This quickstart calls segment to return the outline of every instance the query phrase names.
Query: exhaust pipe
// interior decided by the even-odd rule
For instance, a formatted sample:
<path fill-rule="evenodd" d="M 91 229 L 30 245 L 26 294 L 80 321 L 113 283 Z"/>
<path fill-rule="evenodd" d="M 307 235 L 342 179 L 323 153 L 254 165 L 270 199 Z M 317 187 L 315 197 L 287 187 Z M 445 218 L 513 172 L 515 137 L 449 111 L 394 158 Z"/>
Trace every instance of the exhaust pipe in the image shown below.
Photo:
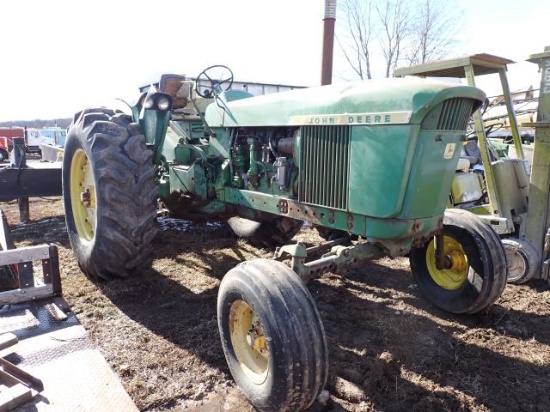
<path fill-rule="evenodd" d="M 332 83 L 333 54 L 334 36 L 334 31 L 336 16 L 336 0 L 325 0 L 325 10 L 323 22 L 323 37 L 322 60 L 321 85 L 327 85 Z"/>

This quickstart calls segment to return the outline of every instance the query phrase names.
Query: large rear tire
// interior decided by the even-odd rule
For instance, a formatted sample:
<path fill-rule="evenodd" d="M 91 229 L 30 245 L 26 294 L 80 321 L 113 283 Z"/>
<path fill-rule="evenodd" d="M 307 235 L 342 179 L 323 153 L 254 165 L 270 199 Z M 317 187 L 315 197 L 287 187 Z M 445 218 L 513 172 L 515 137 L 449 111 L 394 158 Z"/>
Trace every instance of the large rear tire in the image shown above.
<path fill-rule="evenodd" d="M 217 312 L 218 322 L 224 353 L 234 380 L 253 406 L 262 411 L 298 411 L 308 408 L 314 401 L 326 383 L 328 371 L 328 351 L 324 329 L 313 298 L 296 273 L 283 263 L 266 259 L 254 259 L 240 264 L 228 272 L 221 282 L 218 297 Z"/>
<path fill-rule="evenodd" d="M 471 314 L 478 313 L 494 303 L 501 295 L 506 285 L 507 277 L 506 256 L 501 242 L 495 231 L 483 222 L 474 214 L 465 210 L 455 209 L 447 209 L 444 216 L 443 239 L 443 251 L 446 263 L 445 268 L 441 269 L 436 268 L 435 249 L 435 239 L 430 240 L 423 247 L 411 249 L 409 257 L 412 273 L 421 292 L 434 305 L 449 312 L 457 314 Z"/>
<path fill-rule="evenodd" d="M 128 115 L 103 108 L 86 110 L 76 114 L 68 133 L 64 151 L 62 172 L 63 176 L 63 196 L 67 228 L 71 245 L 81 269 L 92 280 L 109 280 L 115 277 L 126 277 L 137 272 L 150 263 L 149 245 L 157 231 L 155 202 L 158 192 L 155 185 L 151 151 L 146 147 L 144 138 L 139 128 Z"/>
<path fill-rule="evenodd" d="M 303 225 L 302 221 L 286 217 L 281 217 L 277 216 L 272 218 L 259 222 L 239 217 L 233 217 L 228 220 L 228 224 L 236 236 L 244 239 L 249 243 L 258 248 L 272 248 L 286 244 L 297 234 Z"/>

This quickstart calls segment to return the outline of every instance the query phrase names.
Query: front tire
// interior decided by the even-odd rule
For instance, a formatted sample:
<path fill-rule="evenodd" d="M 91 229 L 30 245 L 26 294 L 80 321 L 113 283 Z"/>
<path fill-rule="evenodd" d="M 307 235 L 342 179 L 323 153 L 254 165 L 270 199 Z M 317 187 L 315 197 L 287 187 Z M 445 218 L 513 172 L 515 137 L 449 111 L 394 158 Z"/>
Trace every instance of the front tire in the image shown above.
<path fill-rule="evenodd" d="M 218 323 L 224 353 L 234 380 L 253 406 L 262 411 L 297 411 L 309 408 L 325 385 L 328 371 L 328 356 L 325 332 L 313 298 L 296 273 L 283 263 L 266 259 L 254 259 L 240 264 L 228 272 L 221 282 L 217 303 Z"/>
<path fill-rule="evenodd" d="M 501 240 L 506 253 L 508 268 L 508 282 L 514 284 L 521 284 L 530 280 L 536 276 L 541 259 L 532 243 L 522 239 L 516 238 L 506 238 Z"/>
<path fill-rule="evenodd" d="M 272 248 L 286 244 L 297 234 L 303 225 L 302 221 L 286 217 L 275 216 L 262 221 L 255 221 L 239 217 L 233 217 L 228 220 L 228 224 L 236 236 L 245 240 L 252 245 L 259 248 Z"/>
<path fill-rule="evenodd" d="M 435 249 L 435 240 L 428 241 L 423 247 L 411 249 L 409 257 L 412 273 L 421 292 L 434 305 L 446 311 L 457 314 L 471 314 L 478 313 L 494 303 L 500 296 L 504 290 L 507 280 L 506 256 L 501 242 L 496 232 L 472 213 L 465 210 L 455 209 L 447 209 L 444 216 L 443 237 L 443 251 L 445 258 L 446 266 L 442 269 L 436 268 Z"/>
<path fill-rule="evenodd" d="M 63 156 L 63 196 L 67 228 L 71 245 L 81 269 L 92 280 L 109 280 L 115 277 L 128 277 L 150 262 L 148 246 L 157 232 L 155 217 L 155 202 L 158 192 L 155 185 L 151 151 L 146 147 L 144 138 L 137 125 L 133 124 L 130 116 L 104 108 L 86 110 L 76 115 L 69 130 Z"/>

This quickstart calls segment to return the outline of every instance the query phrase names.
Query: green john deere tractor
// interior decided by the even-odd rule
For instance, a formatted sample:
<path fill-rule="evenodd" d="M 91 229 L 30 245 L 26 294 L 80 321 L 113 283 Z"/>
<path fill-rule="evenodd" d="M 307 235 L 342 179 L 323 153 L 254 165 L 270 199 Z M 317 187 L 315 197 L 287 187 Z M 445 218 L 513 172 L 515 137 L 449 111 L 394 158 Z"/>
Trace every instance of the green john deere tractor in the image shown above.
<path fill-rule="evenodd" d="M 257 259 L 243 262 L 228 272 L 221 282 L 218 297 L 218 323 L 224 353 L 235 381 L 256 409 L 268 411 L 298 411 L 311 405 L 326 383 L 328 368 L 327 344 L 321 318 L 304 281 L 330 271 L 337 272 L 382 256 L 409 256 L 414 279 L 429 302 L 449 312 L 465 314 L 478 313 L 496 301 L 505 287 L 507 276 L 504 250 L 496 233 L 471 212 L 445 208 L 469 118 L 486 98 L 478 88 L 414 79 L 390 79 L 378 82 L 359 82 L 295 90 L 255 97 L 243 90 L 232 90 L 233 75 L 226 66 L 211 66 L 192 81 L 177 75 L 163 75 L 158 85 L 144 92 L 128 114 L 104 108 L 86 109 L 76 114 L 68 132 L 63 165 L 64 202 L 70 242 L 83 273 L 93 279 L 134 276 L 149 262 L 149 246 L 156 233 L 156 214 L 159 210 L 181 216 L 208 216 L 226 220 L 237 235 L 260 247 L 276 247 L 275 260 Z M 325 252 L 321 258 L 312 258 L 311 249 L 300 243 L 288 244 L 306 221 L 330 240 L 312 249 Z"/>

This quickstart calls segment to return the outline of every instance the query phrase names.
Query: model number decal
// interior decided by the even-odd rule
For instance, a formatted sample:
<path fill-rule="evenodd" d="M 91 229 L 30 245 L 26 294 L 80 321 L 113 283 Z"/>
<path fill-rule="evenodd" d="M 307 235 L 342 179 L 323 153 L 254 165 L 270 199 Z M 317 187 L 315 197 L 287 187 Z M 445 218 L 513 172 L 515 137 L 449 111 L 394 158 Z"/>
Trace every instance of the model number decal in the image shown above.
<path fill-rule="evenodd" d="M 455 143 L 447 143 L 445 150 L 443 155 L 444 159 L 451 159 L 453 156 L 455 151 L 456 145 Z"/>
<path fill-rule="evenodd" d="M 291 116 L 289 125 L 359 125 L 382 124 L 405 124 L 409 122 L 412 114 L 412 111 L 403 111 L 401 112 L 389 112 L 367 113 L 342 114 L 312 115 Z"/>

